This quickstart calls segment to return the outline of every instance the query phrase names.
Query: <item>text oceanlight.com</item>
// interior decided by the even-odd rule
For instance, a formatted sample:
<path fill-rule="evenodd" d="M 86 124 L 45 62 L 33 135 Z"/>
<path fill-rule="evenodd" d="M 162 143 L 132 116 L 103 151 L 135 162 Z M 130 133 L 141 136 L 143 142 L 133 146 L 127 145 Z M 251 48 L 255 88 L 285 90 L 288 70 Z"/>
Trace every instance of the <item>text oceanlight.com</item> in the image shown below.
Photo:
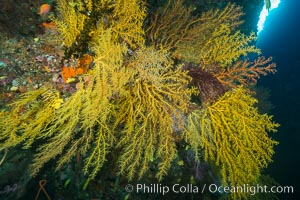
<path fill-rule="evenodd" d="M 153 194 L 160 194 L 164 195 L 169 193 L 188 194 L 194 194 L 207 192 L 214 193 L 247 193 L 253 195 L 260 193 L 293 193 L 294 191 L 293 186 L 275 186 L 259 185 L 261 184 L 254 185 L 244 184 L 240 186 L 222 186 L 214 184 L 205 184 L 200 186 L 191 184 L 182 185 L 180 184 L 169 185 L 157 184 L 138 184 L 134 185 L 128 184 L 124 187 L 127 192 L 135 192 L 138 194 L 142 193 Z"/>

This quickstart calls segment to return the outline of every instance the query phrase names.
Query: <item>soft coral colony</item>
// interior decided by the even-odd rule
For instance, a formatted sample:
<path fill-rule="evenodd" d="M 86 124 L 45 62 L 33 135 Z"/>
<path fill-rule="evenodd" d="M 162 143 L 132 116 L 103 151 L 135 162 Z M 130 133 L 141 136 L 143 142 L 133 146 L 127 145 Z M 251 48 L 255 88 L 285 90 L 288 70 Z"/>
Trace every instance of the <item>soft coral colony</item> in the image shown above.
<path fill-rule="evenodd" d="M 51 86 L 24 93 L 4 110 L 0 114 L 0 147 L 8 149 L 20 144 L 27 148 L 32 148 L 36 141 L 44 141 L 37 148 L 33 162 L 29 168 L 31 175 L 36 175 L 45 163 L 55 158 L 58 170 L 79 153 L 84 159 L 83 173 L 93 179 L 114 152 L 119 152 L 116 162 L 119 174 L 126 176 L 130 179 L 143 177 L 151 168 L 155 168 L 157 179 L 161 180 L 168 173 L 171 166 L 179 156 L 178 144 L 186 144 L 188 150 L 194 152 L 195 161 L 213 163 L 219 170 L 219 177 L 223 185 L 238 185 L 255 183 L 259 180 L 262 170 L 272 161 L 273 148 L 277 143 L 268 136 L 268 132 L 275 132 L 279 125 L 272 121 L 272 117 L 266 114 L 260 114 L 255 106 L 256 100 L 249 89 L 259 76 L 275 72 L 275 64 L 271 62 L 271 58 L 258 57 L 254 62 L 244 59 L 249 53 L 260 54 L 260 50 L 251 44 L 255 39 L 255 34 L 245 35 L 236 29 L 241 23 L 242 8 L 230 3 L 223 10 L 216 9 L 201 13 L 199 16 L 192 15 L 192 8 L 183 6 L 183 0 L 168 1 L 164 7 L 155 10 L 148 16 L 146 3 L 138 0 L 123 1 L 119 0 L 96 0 L 78 1 L 57 0 L 57 9 L 58 15 L 54 20 L 59 39 L 65 48 L 65 57 L 93 53 L 93 65 L 78 78 L 77 91 L 64 99 L 58 90 Z M 239 197 L 246 194 L 233 194 Z"/>

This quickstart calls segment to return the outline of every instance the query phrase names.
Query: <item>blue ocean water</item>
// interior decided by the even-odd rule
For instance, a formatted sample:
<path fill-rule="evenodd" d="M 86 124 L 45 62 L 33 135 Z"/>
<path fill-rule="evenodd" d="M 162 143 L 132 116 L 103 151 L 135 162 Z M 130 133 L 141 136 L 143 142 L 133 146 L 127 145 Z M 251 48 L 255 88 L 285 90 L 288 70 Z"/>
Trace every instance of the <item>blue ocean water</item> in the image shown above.
<path fill-rule="evenodd" d="M 282 0 L 279 8 L 272 10 L 269 14 L 264 29 L 260 34 L 258 40 L 258 44 L 265 56 L 272 56 L 277 64 L 277 74 L 268 76 L 260 80 L 258 84 L 269 87 L 272 91 L 271 101 L 275 107 L 272 111 L 275 120 L 281 124 L 279 132 L 275 134 L 274 138 L 280 142 L 275 151 L 274 161 L 270 166 L 268 171 L 282 186 L 286 185 L 290 185 L 294 187 L 294 194 L 283 194 L 281 199 L 300 199 L 299 193 L 300 183 L 300 162 L 299 158 L 300 140 L 300 56 L 300 1 L 296 0 Z"/>

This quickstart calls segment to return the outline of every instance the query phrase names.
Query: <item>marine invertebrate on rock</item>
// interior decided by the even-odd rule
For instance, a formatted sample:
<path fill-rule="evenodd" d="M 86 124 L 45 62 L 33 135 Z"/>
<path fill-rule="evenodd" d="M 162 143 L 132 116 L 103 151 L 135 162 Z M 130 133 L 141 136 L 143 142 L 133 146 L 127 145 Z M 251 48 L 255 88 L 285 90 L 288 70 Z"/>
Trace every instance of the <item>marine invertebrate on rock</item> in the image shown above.
<path fill-rule="evenodd" d="M 40 7 L 38 14 L 41 15 L 45 15 L 51 10 L 51 6 L 48 4 L 42 4 Z"/>
<path fill-rule="evenodd" d="M 212 103 L 225 93 L 225 89 L 220 81 L 212 74 L 204 70 L 199 67 L 190 67 L 192 68 L 188 68 L 189 74 L 192 78 L 192 80 L 191 84 L 197 88 L 198 90 L 198 94 L 200 101 L 200 103 L 206 105 Z"/>
<path fill-rule="evenodd" d="M 61 74 L 63 79 L 65 83 L 67 83 L 69 78 L 73 78 L 79 75 L 86 73 L 89 68 L 91 63 L 92 63 L 93 59 L 93 57 L 87 54 L 84 54 L 78 59 L 77 66 L 68 66 L 70 67 L 64 66 L 63 65 L 62 70 Z"/>

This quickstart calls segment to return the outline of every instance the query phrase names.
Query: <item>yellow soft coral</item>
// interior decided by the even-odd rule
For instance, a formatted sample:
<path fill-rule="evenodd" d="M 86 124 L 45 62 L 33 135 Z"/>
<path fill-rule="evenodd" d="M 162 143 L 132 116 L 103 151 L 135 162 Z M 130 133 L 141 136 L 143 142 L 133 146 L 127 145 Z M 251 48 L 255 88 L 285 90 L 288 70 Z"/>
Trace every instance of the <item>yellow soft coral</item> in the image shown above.
<path fill-rule="evenodd" d="M 257 108 L 254 107 L 256 100 L 245 92 L 244 88 L 240 87 L 228 92 L 213 104 L 204 108 L 197 110 L 190 114 L 188 121 L 188 125 L 186 133 L 186 139 L 197 154 L 196 156 L 199 160 L 199 150 L 203 150 L 205 161 L 212 161 L 221 168 L 222 185 L 240 186 L 246 183 L 251 184 L 256 183 L 261 174 L 261 170 L 266 167 L 272 160 L 272 156 L 274 152 L 273 147 L 277 142 L 271 139 L 268 135 L 269 130 L 275 132 L 279 124 L 272 122 L 272 117 L 265 114 L 259 114 Z M 235 193 L 236 197 L 240 197 L 243 193 Z"/>
<path fill-rule="evenodd" d="M 76 41 L 79 34 L 80 34 L 84 27 L 85 20 L 87 19 L 87 15 L 84 14 L 83 10 L 83 6 L 81 1 L 73 0 L 69 1 L 65 0 L 58 0 L 56 8 L 59 14 L 59 16 L 58 17 L 54 19 L 56 26 L 56 27 L 60 34 L 61 35 L 57 38 L 63 42 L 64 46 L 69 47 Z"/>
<path fill-rule="evenodd" d="M 202 13 L 199 17 L 191 17 L 191 9 L 181 12 L 186 15 L 190 15 L 191 19 L 187 22 L 183 21 L 186 17 L 180 16 L 175 15 L 175 19 L 172 20 L 178 22 L 183 29 L 177 30 L 172 30 L 168 37 L 168 41 L 174 42 L 173 38 L 175 39 L 174 50 L 173 54 L 176 58 L 181 59 L 187 62 L 193 62 L 197 64 L 204 61 L 202 57 L 206 55 L 208 45 L 213 45 L 215 44 L 210 43 L 215 40 L 217 35 L 224 35 L 225 31 L 228 38 L 229 39 L 231 35 L 242 22 L 240 18 L 243 14 L 241 7 L 234 4 L 228 4 L 223 10 L 215 9 Z M 237 43 L 230 43 L 232 48 L 236 48 Z M 219 42 L 227 42 L 222 38 L 218 38 Z M 230 47 L 224 44 L 223 49 Z M 210 47 L 214 49 L 214 46 Z M 160 22 L 163 24 L 165 22 Z M 240 34 L 238 34 L 241 39 Z M 212 57 L 208 57 L 212 59 Z"/>
<path fill-rule="evenodd" d="M 131 81 L 127 85 L 127 89 L 118 102 L 120 108 L 117 114 L 117 119 L 116 124 L 121 124 L 124 126 L 118 146 L 122 147 L 122 151 L 119 159 L 120 171 L 125 174 L 130 180 L 138 173 L 139 178 L 143 175 L 149 167 L 151 162 L 156 159 L 159 163 L 157 176 L 159 180 L 166 174 L 176 156 L 177 152 L 175 140 L 179 136 L 177 132 L 183 130 L 184 126 L 184 114 L 187 110 L 190 97 L 193 91 L 187 87 L 190 78 L 186 73 L 179 68 L 173 71 L 171 63 L 166 52 L 161 51 L 157 51 L 152 48 L 146 48 L 138 51 L 136 55 L 127 66 L 128 70 L 133 74 Z"/>
<path fill-rule="evenodd" d="M 167 49 L 175 48 L 174 57 L 181 57 L 187 61 L 192 61 L 185 58 L 188 57 L 198 57 L 197 53 L 194 49 L 200 49 L 203 43 L 210 38 L 213 31 L 222 24 L 227 24 L 229 28 L 233 30 L 242 23 L 239 17 L 243 14 L 240 7 L 233 4 L 228 4 L 223 10 L 215 9 L 203 13 L 199 16 L 192 15 L 193 7 L 186 7 L 183 0 L 176 0 L 174 1 L 168 0 L 164 8 L 162 9 L 158 9 L 150 19 L 150 25 L 147 29 L 148 38 L 150 42 L 157 47 L 162 46 Z"/>
<path fill-rule="evenodd" d="M 34 162 L 30 169 L 32 174 L 36 174 L 39 170 L 46 162 L 60 154 L 62 154 L 58 161 L 57 169 L 59 169 L 74 156 L 78 153 L 88 155 L 85 161 L 84 172 L 92 179 L 100 169 L 104 162 L 107 154 L 109 152 L 115 138 L 111 125 L 110 120 L 113 116 L 115 105 L 112 104 L 111 99 L 114 94 L 118 93 L 120 89 L 127 80 L 125 75 L 121 68 L 122 64 L 122 55 L 126 50 L 125 46 L 112 42 L 112 34 L 110 30 L 98 32 L 99 35 L 92 45 L 93 49 L 96 54 L 94 60 L 95 64 L 93 69 L 89 71 L 86 76 L 90 80 L 85 84 L 80 81 L 78 90 L 63 104 L 61 109 L 57 110 L 53 115 L 51 123 L 49 123 L 49 128 L 44 131 L 44 135 L 50 136 L 50 140 L 46 143 L 38 148 L 38 152 L 35 156 Z M 62 153 L 65 149 L 65 153 Z"/>
<path fill-rule="evenodd" d="M 2 141 L 0 147 L 6 147 L 6 148 L 14 146 L 22 142 L 26 148 L 29 148 L 36 139 L 36 138 L 40 138 L 43 132 L 47 127 L 53 118 L 55 113 L 57 109 L 59 109 L 63 102 L 58 92 L 48 87 L 44 87 L 35 91 L 32 91 L 22 94 L 19 99 L 10 105 L 10 112 L 6 111 L 0 111 L 0 141 Z"/>
<path fill-rule="evenodd" d="M 34 161 L 29 170 L 32 175 L 37 174 L 42 166 L 50 160 L 60 155 L 57 164 L 57 169 L 61 168 L 65 163 L 70 161 L 72 157 L 79 153 L 86 155 L 88 154 L 85 161 L 84 172 L 92 178 L 94 177 L 104 163 L 106 155 L 114 140 L 113 129 L 112 131 L 110 120 L 114 113 L 115 106 L 111 101 L 113 95 L 117 94 L 128 79 L 125 75 L 125 69 L 122 65 L 123 55 L 127 48 L 123 45 L 112 42 L 112 32 L 109 30 L 99 30 L 97 37 L 92 44 L 92 48 L 95 53 L 94 62 L 94 67 L 84 76 L 89 79 L 88 83 L 79 82 L 77 91 L 67 99 L 63 100 L 56 90 L 47 87 L 25 93 L 11 105 L 10 111 L 0 111 L 0 148 L 8 148 L 19 144 L 23 144 L 25 148 L 29 148 L 36 139 L 41 139 L 45 142 L 39 146 L 35 155 Z"/>
<path fill-rule="evenodd" d="M 94 0 L 96 1 L 87 0 L 85 3 L 79 0 L 74 0 L 70 1 L 64 0 L 58 0 L 57 6 L 58 16 L 54 19 L 59 35 L 58 39 L 62 41 L 67 48 L 75 48 L 75 46 L 86 45 L 93 39 L 94 33 L 98 27 L 103 28 L 110 28 L 114 34 L 113 39 L 116 41 L 120 39 L 132 47 L 143 45 L 144 41 L 143 21 L 146 15 L 145 6 L 142 2 L 136 0 L 128 1 L 119 0 L 115 1 L 111 0 Z"/>
<path fill-rule="evenodd" d="M 76 54 L 81 55 L 88 51 L 93 52 L 93 62 L 89 70 L 80 78 L 74 94 L 60 96 L 59 91 L 48 87 L 25 93 L 4 111 L 0 111 L 0 149 L 13 147 L 20 144 L 29 149 L 38 138 L 39 142 L 30 171 L 31 175 L 37 174 L 44 164 L 57 157 L 57 170 L 62 167 L 78 154 L 84 155 L 83 171 L 91 180 L 103 166 L 110 152 L 114 155 L 117 151 L 119 172 L 130 179 L 143 176 L 152 165 L 156 171 L 156 177 L 160 180 L 166 175 L 174 159 L 178 154 L 178 143 L 182 144 L 183 135 L 196 153 L 197 160 L 204 151 L 204 159 L 215 162 L 221 169 L 223 184 L 237 184 L 255 182 L 262 168 L 270 162 L 276 142 L 268 137 L 267 131 L 274 131 L 278 125 L 267 115 L 260 115 L 254 107 L 255 99 L 245 93 L 243 88 L 238 88 L 222 96 L 225 91 L 216 92 L 219 85 L 211 73 L 211 71 L 222 81 L 232 83 L 226 75 L 221 76 L 222 69 L 227 69 L 227 73 L 241 82 L 246 73 L 240 73 L 239 77 L 233 76 L 233 71 L 241 71 L 239 67 L 227 67 L 233 62 L 249 52 L 258 52 L 259 50 L 250 45 L 254 35 L 246 36 L 233 30 L 240 24 L 241 8 L 232 4 L 225 7 L 223 11 L 215 10 L 204 13 L 198 17 L 191 17 L 192 9 L 181 7 L 183 0 L 176 0 L 173 6 L 169 0 L 163 12 L 158 12 L 156 17 L 149 19 L 148 43 L 144 44 L 143 22 L 146 14 L 144 3 L 137 0 L 128 1 L 116 0 L 73 1 L 58 0 L 58 16 L 55 20 L 60 37 L 66 48 L 66 57 Z M 214 93 L 207 104 L 191 106 L 191 97 L 195 90 L 190 87 L 192 73 L 182 69 L 181 61 L 187 62 L 202 63 L 204 68 L 196 81 L 202 81 L 198 86 L 210 84 L 214 87 L 203 87 L 208 97 Z M 218 70 L 206 70 L 214 64 L 223 67 Z M 268 72 L 268 70 L 255 70 L 247 68 L 255 72 Z M 172 60 L 172 55 L 179 59 L 177 63 Z M 243 63 L 242 68 L 248 67 Z"/>
<path fill-rule="evenodd" d="M 254 33 L 252 33 L 248 36 L 246 36 L 239 31 L 233 33 L 228 25 L 222 24 L 221 26 L 215 29 L 213 33 L 211 38 L 206 41 L 199 52 L 199 60 L 203 67 L 208 66 L 213 64 L 217 64 L 222 67 L 224 67 L 231 64 L 242 56 L 246 56 L 249 53 L 260 53 L 259 49 L 253 45 L 249 44 L 254 41 L 256 37 Z"/>
<path fill-rule="evenodd" d="M 146 16 L 145 7 L 144 3 L 137 0 L 123 1 L 125 0 L 119 0 L 115 3 L 114 10 L 114 11 L 112 23 L 112 30 L 116 35 L 118 37 L 123 39 L 126 43 L 132 47 L 142 46 L 144 43 L 144 39 L 143 22 Z"/>

